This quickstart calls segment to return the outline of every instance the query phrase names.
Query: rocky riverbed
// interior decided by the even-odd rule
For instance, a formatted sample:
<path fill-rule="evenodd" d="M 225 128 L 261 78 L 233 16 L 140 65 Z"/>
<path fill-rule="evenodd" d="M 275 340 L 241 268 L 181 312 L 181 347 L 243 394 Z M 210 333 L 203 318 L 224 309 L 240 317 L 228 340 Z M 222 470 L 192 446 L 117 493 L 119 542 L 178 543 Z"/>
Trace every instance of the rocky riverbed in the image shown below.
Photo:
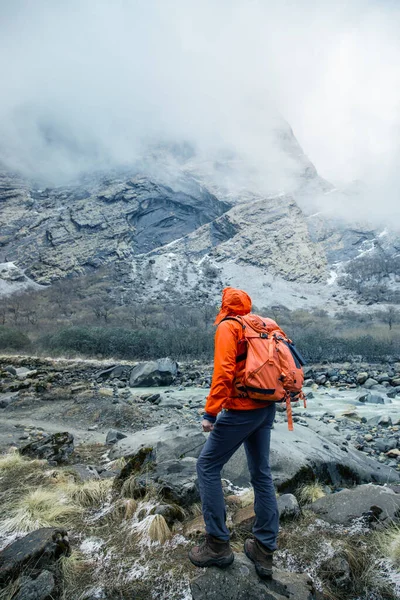
<path fill-rule="evenodd" d="M 0 449 L 9 453 L 0 458 L 0 492 L 4 501 L 0 516 L 0 547 L 8 547 L 6 557 L 13 556 L 12 541 L 40 529 L 40 525 L 68 528 L 72 557 L 62 559 L 74 575 L 69 577 L 56 559 L 33 572 L 23 566 L 4 579 L 3 586 L 10 598 L 45 600 L 44 594 L 27 595 L 39 575 L 53 598 L 76 599 L 152 598 L 163 600 L 270 598 L 329 598 L 361 600 L 396 598 L 400 589 L 395 552 L 387 550 L 400 543 L 395 523 L 400 513 L 400 398 L 397 382 L 400 366 L 343 365 L 308 369 L 306 386 L 307 408 L 294 405 L 295 431 L 288 432 L 284 407 L 279 407 L 272 437 L 271 462 L 282 522 L 280 549 L 277 555 L 278 570 L 272 587 L 261 587 L 247 559 L 240 554 L 242 542 L 255 519 L 245 454 L 239 450 L 223 471 L 230 528 L 237 556 L 234 567 L 223 574 L 198 571 L 184 560 L 190 541 L 205 529 L 198 508 L 195 463 L 206 438 L 199 425 L 211 377 L 211 368 L 200 364 L 178 365 L 169 359 L 138 365 L 76 360 L 57 360 L 26 357 L 3 357 L 0 364 Z M 72 501 L 70 517 L 26 519 L 25 497 L 39 488 L 66 507 Z M 29 497 L 30 514 L 36 514 L 39 499 Z M 352 559 L 354 551 L 362 557 L 363 567 Z M 84 578 L 78 567 L 84 564 L 87 574 Z M 49 544 L 48 534 L 37 537 Z M 0 571 L 5 558 L 0 552 Z M 218 580 L 218 590 L 209 584 Z M 23 485 L 22 499 L 17 494 Z"/>

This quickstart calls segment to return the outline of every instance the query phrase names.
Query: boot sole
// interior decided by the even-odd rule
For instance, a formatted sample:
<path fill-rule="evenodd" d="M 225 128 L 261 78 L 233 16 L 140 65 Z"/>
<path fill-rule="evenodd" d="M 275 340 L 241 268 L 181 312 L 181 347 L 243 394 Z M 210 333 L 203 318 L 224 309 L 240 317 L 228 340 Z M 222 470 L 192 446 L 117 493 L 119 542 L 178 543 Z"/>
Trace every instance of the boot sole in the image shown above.
<path fill-rule="evenodd" d="M 234 561 L 234 555 L 233 552 L 231 556 L 218 559 L 210 559 L 206 561 L 198 561 L 192 558 L 189 553 L 189 558 L 192 563 L 193 564 L 198 567 L 208 567 L 215 566 L 219 568 L 226 568 L 230 566 Z"/>
<path fill-rule="evenodd" d="M 273 571 L 258 566 L 258 565 L 254 560 L 253 558 L 247 550 L 245 546 L 244 549 L 246 555 L 253 563 L 254 564 L 257 575 L 262 579 L 267 580 L 271 580 L 273 577 Z"/>

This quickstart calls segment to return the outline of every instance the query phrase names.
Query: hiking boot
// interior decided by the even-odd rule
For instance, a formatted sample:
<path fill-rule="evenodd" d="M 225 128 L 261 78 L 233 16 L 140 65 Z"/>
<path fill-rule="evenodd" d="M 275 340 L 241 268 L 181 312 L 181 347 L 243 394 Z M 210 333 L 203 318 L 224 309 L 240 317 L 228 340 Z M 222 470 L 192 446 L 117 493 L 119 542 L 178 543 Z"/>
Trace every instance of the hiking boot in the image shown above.
<path fill-rule="evenodd" d="M 234 555 L 231 549 L 229 541 L 224 541 L 214 537 L 207 533 L 205 539 L 201 545 L 193 547 L 189 553 L 189 559 L 196 567 L 205 567 L 216 566 L 222 568 L 227 567 L 233 563 Z"/>
<path fill-rule="evenodd" d="M 272 568 L 273 564 L 273 552 L 264 547 L 258 540 L 246 539 L 244 546 L 244 550 L 247 557 L 254 563 L 256 571 L 259 577 L 263 579 L 271 579 L 273 572 Z"/>

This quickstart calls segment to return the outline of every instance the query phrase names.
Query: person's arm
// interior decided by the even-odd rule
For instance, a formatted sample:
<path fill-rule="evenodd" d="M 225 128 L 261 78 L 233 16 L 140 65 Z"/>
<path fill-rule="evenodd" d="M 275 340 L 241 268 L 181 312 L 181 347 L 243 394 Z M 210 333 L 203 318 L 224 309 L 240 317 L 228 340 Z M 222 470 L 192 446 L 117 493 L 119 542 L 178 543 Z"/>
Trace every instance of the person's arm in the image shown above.
<path fill-rule="evenodd" d="M 239 322 L 232 320 L 227 320 L 218 325 L 215 336 L 214 369 L 210 393 L 207 399 L 205 407 L 205 413 L 203 419 L 211 423 L 215 422 L 217 415 L 220 411 L 225 400 L 230 396 L 235 375 L 236 369 L 237 344 L 241 327 Z"/>

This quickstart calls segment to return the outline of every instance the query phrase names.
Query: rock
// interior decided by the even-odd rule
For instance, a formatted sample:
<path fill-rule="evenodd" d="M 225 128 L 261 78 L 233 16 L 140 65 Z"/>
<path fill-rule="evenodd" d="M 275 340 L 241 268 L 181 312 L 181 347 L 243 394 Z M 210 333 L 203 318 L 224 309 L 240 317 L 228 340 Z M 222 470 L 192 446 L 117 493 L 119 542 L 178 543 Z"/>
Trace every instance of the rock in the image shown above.
<path fill-rule="evenodd" d="M 346 556 L 338 551 L 331 557 L 321 563 L 318 569 L 318 574 L 323 581 L 327 581 L 335 587 L 341 590 L 347 591 L 350 587 L 352 580 L 352 575 L 350 566 Z"/>
<path fill-rule="evenodd" d="M 400 386 L 396 386 L 396 387 L 390 389 L 386 392 L 388 397 L 392 399 L 393 398 L 394 398 L 398 395 L 400 395 Z"/>
<path fill-rule="evenodd" d="M 164 397 L 157 403 L 160 408 L 174 408 L 181 409 L 182 407 L 182 402 L 172 397 Z"/>
<path fill-rule="evenodd" d="M 370 434 L 366 434 L 364 437 L 365 441 L 370 442 L 374 439 L 372 435 Z"/>
<path fill-rule="evenodd" d="M 25 456 L 32 458 L 46 459 L 51 462 L 59 464 L 66 463 L 74 449 L 74 439 L 73 435 L 67 432 L 51 434 L 48 438 L 35 441 L 30 443 L 20 449 L 20 453 Z"/>
<path fill-rule="evenodd" d="M 184 536 L 189 537 L 196 536 L 205 532 L 205 525 L 203 516 L 199 515 L 193 519 L 188 522 L 185 526 L 184 531 Z"/>
<path fill-rule="evenodd" d="M 90 465 L 77 464 L 73 466 L 73 470 L 79 477 L 81 481 L 98 480 L 101 478 L 96 468 Z"/>
<path fill-rule="evenodd" d="M 275 569 L 272 580 L 264 581 L 260 580 L 255 572 L 254 565 L 245 555 L 240 553 L 235 555 L 235 559 L 232 565 L 223 570 L 215 567 L 210 567 L 191 581 L 190 585 L 192 600 L 315 600 L 319 598 L 308 575 L 282 571 Z"/>
<path fill-rule="evenodd" d="M 396 377 L 391 380 L 391 385 L 396 387 L 400 387 L 400 377 Z"/>
<path fill-rule="evenodd" d="M 160 504 L 151 511 L 151 514 L 158 514 L 164 517 L 165 520 L 169 526 L 173 525 L 175 521 L 183 521 L 184 517 L 184 513 L 176 506 L 171 505 L 167 504 Z"/>
<path fill-rule="evenodd" d="M 369 392 L 365 394 L 361 394 L 358 398 L 358 401 L 370 404 L 385 404 L 385 400 L 384 397 L 378 394 L 373 394 Z"/>
<path fill-rule="evenodd" d="M 125 365 L 116 365 L 118 366 L 113 366 L 109 368 L 99 372 L 96 375 L 96 379 L 104 381 L 107 379 L 111 379 L 128 380 L 132 367 Z"/>
<path fill-rule="evenodd" d="M 294 519 L 299 517 L 301 512 L 298 502 L 296 498 L 293 494 L 284 494 L 279 496 L 277 500 L 280 520 L 285 520 Z"/>
<path fill-rule="evenodd" d="M 56 586 L 53 574 L 46 570 L 43 570 L 35 580 L 28 577 L 21 578 L 21 586 L 16 596 L 13 596 L 14 600 L 46 600 L 54 595 Z"/>
<path fill-rule="evenodd" d="M 255 518 L 254 505 L 250 505 L 239 509 L 235 514 L 233 518 L 233 525 L 238 528 L 243 529 L 250 532 L 253 526 Z"/>
<path fill-rule="evenodd" d="M 372 378 L 368 378 L 364 383 L 363 386 L 364 388 L 369 389 L 376 385 L 378 385 L 378 381 Z"/>
<path fill-rule="evenodd" d="M 368 379 L 368 377 L 369 377 L 367 372 L 361 372 L 357 374 L 356 380 L 359 385 L 361 385 L 365 383 Z"/>
<path fill-rule="evenodd" d="M 191 457 L 187 457 L 180 460 L 168 460 L 156 465 L 156 469 L 146 477 L 156 483 L 157 492 L 164 498 L 169 501 L 175 502 L 182 506 L 187 506 L 200 500 L 197 484 L 196 459 Z"/>
<path fill-rule="evenodd" d="M 384 415 L 380 417 L 377 424 L 383 427 L 388 427 L 392 425 L 392 421 L 390 416 L 388 415 Z"/>
<path fill-rule="evenodd" d="M 315 379 L 315 381 L 318 385 L 322 385 L 326 383 L 327 379 L 326 375 L 324 374 L 320 374 L 322 375 L 318 375 Z"/>
<path fill-rule="evenodd" d="M 186 425 L 179 425 L 174 423 L 164 425 L 160 425 L 147 430 L 140 431 L 128 436 L 123 440 L 119 441 L 110 451 L 110 458 L 114 459 L 122 457 L 128 458 L 135 457 L 138 451 L 142 448 L 152 448 L 154 455 L 154 459 L 158 462 L 189 456 L 190 457 L 198 457 L 204 444 L 206 438 L 204 434 L 200 431 L 198 426 Z"/>
<path fill-rule="evenodd" d="M 9 395 L 4 396 L 6 397 L 1 397 L 0 400 L 0 409 L 2 409 L 6 408 L 10 405 L 12 401 L 12 397 Z"/>
<path fill-rule="evenodd" d="M 396 448 L 393 448 L 386 453 L 388 457 L 393 458 L 395 458 L 400 457 L 400 450 Z"/>
<path fill-rule="evenodd" d="M 313 480 L 318 479 L 323 483 L 337 486 L 358 483 L 396 483 L 400 481 L 400 474 L 385 465 L 380 465 L 376 461 L 360 451 L 350 448 L 345 453 L 341 448 L 343 437 L 339 432 L 335 432 L 331 426 L 310 419 L 308 428 L 296 424 L 294 432 L 288 431 L 286 423 L 276 423 L 271 436 L 270 462 L 273 480 L 279 492 L 294 492 L 297 486 L 308 479 Z M 242 446 L 226 464 L 222 472 L 223 477 L 231 481 L 234 485 L 247 486 L 250 482 L 246 456 Z M 311 429 L 318 428 L 319 433 Z"/>
<path fill-rule="evenodd" d="M 321 518 L 329 523 L 334 524 L 350 525 L 353 520 L 363 516 L 369 516 L 373 515 L 373 519 L 388 523 L 393 520 L 400 509 L 400 494 L 396 494 L 391 488 L 370 484 L 358 486 L 352 489 L 346 489 L 334 494 L 329 495 L 319 499 L 307 507 L 314 512 Z"/>
<path fill-rule="evenodd" d="M 108 431 L 106 438 L 106 444 L 109 445 L 117 443 L 117 441 L 127 438 L 127 435 L 117 430 L 112 429 Z"/>
<path fill-rule="evenodd" d="M 63 555 L 69 556 L 70 552 L 70 547 L 67 533 L 64 529 L 48 528 L 42 528 L 27 535 L 12 543 L 0 552 L 0 584 L 16 578 L 23 570 L 29 566 L 34 566 L 35 569 L 41 569 L 46 568 L 57 560 Z"/>
<path fill-rule="evenodd" d="M 130 387 L 149 386 L 155 386 L 170 385 L 174 380 L 177 374 L 177 363 L 168 357 L 154 361 L 140 363 L 132 369 L 129 382 Z"/>
<path fill-rule="evenodd" d="M 77 383 L 79 384 L 72 385 L 70 388 L 71 395 L 72 394 L 77 394 L 87 389 L 87 388 L 86 384 L 82 383 Z"/>
<path fill-rule="evenodd" d="M 5 367 L 4 370 L 5 371 L 14 376 L 18 375 L 17 374 L 17 370 L 11 365 L 9 365 Z"/>

